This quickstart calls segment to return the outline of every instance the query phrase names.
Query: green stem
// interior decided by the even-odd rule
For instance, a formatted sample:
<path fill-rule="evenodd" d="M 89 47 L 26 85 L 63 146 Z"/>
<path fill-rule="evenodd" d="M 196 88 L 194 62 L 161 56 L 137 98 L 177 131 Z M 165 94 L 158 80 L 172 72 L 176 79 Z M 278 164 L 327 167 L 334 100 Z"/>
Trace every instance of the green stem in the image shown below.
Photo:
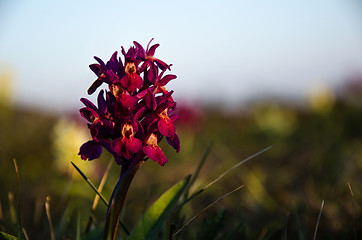
<path fill-rule="evenodd" d="M 120 177 L 112 194 L 108 207 L 106 220 L 103 237 L 103 240 L 116 240 L 117 233 L 124 202 L 130 185 L 135 175 L 139 168 L 143 165 L 144 161 L 140 161 L 139 163 L 131 167 L 126 171 L 122 172 Z"/>

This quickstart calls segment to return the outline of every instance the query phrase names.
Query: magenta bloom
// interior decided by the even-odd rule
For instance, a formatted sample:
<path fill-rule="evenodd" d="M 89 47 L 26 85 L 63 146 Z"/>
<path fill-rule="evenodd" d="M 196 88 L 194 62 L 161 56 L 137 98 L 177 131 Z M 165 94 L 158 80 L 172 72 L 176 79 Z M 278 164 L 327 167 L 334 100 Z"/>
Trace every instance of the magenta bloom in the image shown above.
<path fill-rule="evenodd" d="M 83 160 L 92 160 L 100 157 L 103 147 L 114 156 L 117 163 L 127 167 L 135 164 L 140 161 L 148 158 L 158 163 L 162 166 L 168 161 L 158 144 L 164 136 L 168 143 L 178 152 L 180 148 L 180 143 L 174 123 L 178 116 L 172 114 L 176 107 L 176 103 L 171 96 L 173 92 L 166 89 L 167 83 L 176 78 L 176 75 L 164 73 L 170 70 L 171 65 L 168 65 L 163 61 L 155 57 L 155 51 L 159 44 L 149 47 L 152 39 L 145 50 L 137 41 L 127 52 L 122 48 L 123 61 L 117 57 L 118 52 L 114 52 L 109 61 L 105 64 L 100 58 L 94 57 L 98 63 L 89 65 L 90 69 L 94 72 L 97 78 L 87 91 L 92 95 L 104 82 L 109 87 L 100 91 L 98 97 L 98 107 L 85 98 L 80 99 L 85 106 L 80 111 L 81 115 L 87 120 L 92 139 L 81 146 L 79 154 Z"/>

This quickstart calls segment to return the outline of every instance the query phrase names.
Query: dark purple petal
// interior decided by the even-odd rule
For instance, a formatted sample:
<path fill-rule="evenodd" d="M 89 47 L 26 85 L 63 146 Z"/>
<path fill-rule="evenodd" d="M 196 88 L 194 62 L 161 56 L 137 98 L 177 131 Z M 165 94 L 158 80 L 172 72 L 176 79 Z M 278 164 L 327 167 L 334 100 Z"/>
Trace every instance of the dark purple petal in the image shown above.
<path fill-rule="evenodd" d="M 83 144 L 80 148 L 78 155 L 80 155 L 83 160 L 88 160 L 86 159 L 90 160 L 88 161 L 96 159 L 100 157 L 102 152 L 102 146 L 97 143 L 96 141 L 92 140 Z"/>
<path fill-rule="evenodd" d="M 117 69 L 118 73 L 117 74 L 120 80 L 125 74 L 125 69 L 121 59 L 122 58 L 118 58 L 119 63 L 118 66 L 118 71 Z"/>
<path fill-rule="evenodd" d="M 107 69 L 105 64 L 101 59 L 96 56 L 94 56 L 95 60 L 98 61 L 99 65 L 100 63 L 100 68 L 103 72 L 107 70 L 105 69 Z"/>
<path fill-rule="evenodd" d="M 118 70 L 118 66 L 119 64 L 117 60 L 117 51 L 115 51 L 109 61 L 107 62 L 106 67 L 114 72 L 116 72 Z"/>
<path fill-rule="evenodd" d="M 91 108 L 87 107 L 83 108 L 82 108 L 79 110 L 82 116 L 90 122 L 93 123 L 95 119 L 99 117 L 99 115 L 97 111 Z"/>
<path fill-rule="evenodd" d="M 88 91 L 87 91 L 89 95 L 90 95 L 95 92 L 95 91 L 104 81 L 104 79 L 103 78 L 99 78 L 94 82 L 93 83 L 89 88 Z"/>
<path fill-rule="evenodd" d="M 106 76 L 105 82 L 109 84 L 113 83 L 111 82 L 117 81 L 119 80 L 118 76 L 112 71 L 114 70 L 108 70 L 105 72 Z"/>
<path fill-rule="evenodd" d="M 101 69 L 99 64 L 92 64 L 88 66 L 90 67 L 90 69 L 99 77 L 103 72 Z"/>
<path fill-rule="evenodd" d="M 136 133 L 137 138 L 141 139 L 143 141 L 145 138 L 144 130 L 142 124 L 138 121 L 136 121 L 137 127 L 138 131 L 137 129 L 137 135 Z"/>
<path fill-rule="evenodd" d="M 158 72 L 157 68 L 154 64 L 150 64 L 150 68 L 147 72 L 147 77 L 149 82 L 153 84 L 156 84 L 158 76 Z"/>
<path fill-rule="evenodd" d="M 98 95 L 97 102 L 98 102 L 98 106 L 100 113 L 104 114 L 103 115 L 103 116 L 106 115 L 107 111 L 107 104 L 104 98 L 104 90 L 101 90 Z"/>
<path fill-rule="evenodd" d="M 172 138 L 168 137 L 166 137 L 167 141 L 171 147 L 172 146 L 175 149 L 177 153 L 180 151 L 180 141 L 178 135 L 177 136 L 176 132 Z"/>
<path fill-rule="evenodd" d="M 136 61 L 135 47 L 134 49 L 134 47 L 130 47 L 125 56 L 125 60 L 127 64 L 127 61 Z"/>
<path fill-rule="evenodd" d="M 133 42 L 136 47 L 136 49 L 135 50 L 139 58 L 140 57 L 143 61 L 146 57 L 146 53 L 143 47 L 137 42 L 135 41 Z"/>
<path fill-rule="evenodd" d="M 87 107 L 91 108 L 95 110 L 97 110 L 97 107 L 89 100 L 85 98 L 81 98 L 80 101 Z"/>

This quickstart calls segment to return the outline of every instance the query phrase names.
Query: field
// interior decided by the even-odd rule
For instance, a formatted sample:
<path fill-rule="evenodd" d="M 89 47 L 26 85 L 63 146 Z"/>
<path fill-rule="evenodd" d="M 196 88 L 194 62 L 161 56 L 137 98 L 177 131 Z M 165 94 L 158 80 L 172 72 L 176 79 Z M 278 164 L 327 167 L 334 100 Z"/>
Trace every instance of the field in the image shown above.
<path fill-rule="evenodd" d="M 356 87 L 337 93 L 317 96 L 308 102 L 298 103 L 270 100 L 259 100 L 242 107 L 230 109 L 198 105 L 180 105 L 178 113 L 181 117 L 175 124 L 181 141 L 181 152 L 177 153 L 163 141 L 161 145 L 169 162 L 163 168 L 149 159 L 138 172 L 129 190 L 124 207 L 123 222 L 131 229 L 146 210 L 162 193 L 189 174 L 194 174 L 206 150 L 210 150 L 190 193 L 204 187 L 236 164 L 271 146 L 269 149 L 252 158 L 231 171 L 184 206 L 177 215 L 172 215 L 159 235 L 160 239 L 167 239 L 171 223 L 177 223 L 177 230 L 194 216 L 199 216 L 173 239 L 265 239 L 353 239 L 360 239 L 362 235 L 361 211 L 362 189 L 362 92 Z M 51 231 L 45 205 L 47 196 L 49 196 L 49 209 L 56 239 L 76 239 L 78 230 L 84 239 L 91 239 L 84 234 L 88 223 L 95 193 L 74 169 L 70 162 L 74 162 L 97 187 L 109 163 L 113 162 L 110 155 L 105 150 L 100 159 L 84 163 L 77 154 L 80 145 L 89 139 L 85 121 L 78 116 L 77 110 L 61 116 L 6 103 L 1 104 L 0 117 L 0 231 L 17 236 L 17 200 L 20 199 L 20 210 L 22 226 L 29 239 L 50 239 Z M 118 165 L 113 163 L 102 192 L 107 200 L 110 196 L 120 172 Z M 106 206 L 100 201 L 94 213 L 94 222 L 91 229 L 101 229 L 105 220 Z M 239 186 L 243 187 L 203 211 L 208 205 Z M 14 166 L 14 158 L 18 166 L 20 181 L 20 198 L 17 194 L 17 177 Z"/>

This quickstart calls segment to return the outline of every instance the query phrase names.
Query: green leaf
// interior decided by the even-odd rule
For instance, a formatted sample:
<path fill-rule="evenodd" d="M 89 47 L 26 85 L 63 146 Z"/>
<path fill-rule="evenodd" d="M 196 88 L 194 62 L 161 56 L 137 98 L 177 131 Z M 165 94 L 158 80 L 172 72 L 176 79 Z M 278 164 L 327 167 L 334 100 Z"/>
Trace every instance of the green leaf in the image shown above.
<path fill-rule="evenodd" d="M 6 233 L 0 231 L 0 239 L 3 240 L 17 240 L 17 239 L 16 237 Z"/>
<path fill-rule="evenodd" d="M 155 239 L 158 233 L 162 227 L 164 223 L 172 212 L 178 200 L 189 182 L 191 176 L 190 175 L 185 178 L 176 184 L 161 196 L 147 211 L 139 221 L 130 234 L 128 240 L 146 240 Z"/>

